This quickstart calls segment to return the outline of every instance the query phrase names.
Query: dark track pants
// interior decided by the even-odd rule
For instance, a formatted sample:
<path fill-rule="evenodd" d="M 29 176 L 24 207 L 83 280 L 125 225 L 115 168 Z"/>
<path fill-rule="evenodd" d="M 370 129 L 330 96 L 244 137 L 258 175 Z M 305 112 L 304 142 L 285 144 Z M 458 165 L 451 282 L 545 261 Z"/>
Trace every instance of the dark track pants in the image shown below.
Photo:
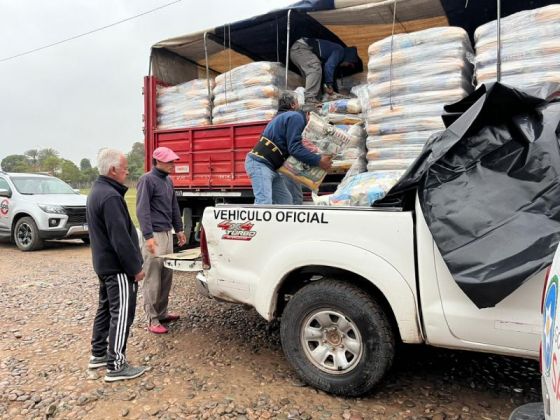
<path fill-rule="evenodd" d="M 108 356 L 107 370 L 119 370 L 126 361 L 125 354 L 130 327 L 134 320 L 136 307 L 137 285 L 133 278 L 129 277 L 125 274 L 99 276 L 99 304 L 93 327 L 92 342 L 92 355 L 97 357 Z"/>

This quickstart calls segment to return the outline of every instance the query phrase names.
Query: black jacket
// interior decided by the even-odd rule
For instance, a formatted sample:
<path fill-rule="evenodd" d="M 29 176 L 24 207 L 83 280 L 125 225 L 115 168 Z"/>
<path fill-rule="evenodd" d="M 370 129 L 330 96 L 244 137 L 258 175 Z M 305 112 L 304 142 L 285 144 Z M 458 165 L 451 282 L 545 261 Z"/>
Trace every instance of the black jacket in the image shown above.
<path fill-rule="evenodd" d="M 129 188 L 106 176 L 99 176 L 93 186 L 87 201 L 87 215 L 94 271 L 99 275 L 107 275 L 121 273 L 125 273 L 130 276 L 134 276 L 141 271 L 143 263 L 139 247 L 138 237 L 131 219 L 123 196 Z"/>

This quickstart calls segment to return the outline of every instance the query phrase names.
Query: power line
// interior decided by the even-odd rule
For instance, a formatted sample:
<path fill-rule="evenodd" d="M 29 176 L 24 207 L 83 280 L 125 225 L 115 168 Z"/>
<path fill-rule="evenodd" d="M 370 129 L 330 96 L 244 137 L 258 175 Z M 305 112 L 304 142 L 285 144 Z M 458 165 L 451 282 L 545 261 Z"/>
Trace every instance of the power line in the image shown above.
<path fill-rule="evenodd" d="M 146 15 L 175 4 L 180 2 L 183 0 L 175 0 L 175 1 L 168 3 L 153 9 L 147 11 L 112 23 L 89 31 L 84 33 L 67 38 L 59 41 L 30 50 L 11 56 L 0 59 L 0 63 L 4 62 L 39 51 L 61 44 L 67 42 L 104 30 L 123 23 L 137 18 Z"/>

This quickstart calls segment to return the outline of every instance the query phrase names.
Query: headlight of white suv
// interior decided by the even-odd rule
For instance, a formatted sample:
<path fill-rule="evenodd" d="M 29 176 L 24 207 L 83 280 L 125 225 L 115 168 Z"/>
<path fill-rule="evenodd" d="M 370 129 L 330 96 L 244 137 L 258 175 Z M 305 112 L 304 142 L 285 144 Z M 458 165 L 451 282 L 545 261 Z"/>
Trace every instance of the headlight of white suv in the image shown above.
<path fill-rule="evenodd" d="M 38 204 L 39 208 L 45 212 L 47 213 L 56 214 L 66 214 L 66 213 L 63 207 L 58 205 L 42 204 Z"/>

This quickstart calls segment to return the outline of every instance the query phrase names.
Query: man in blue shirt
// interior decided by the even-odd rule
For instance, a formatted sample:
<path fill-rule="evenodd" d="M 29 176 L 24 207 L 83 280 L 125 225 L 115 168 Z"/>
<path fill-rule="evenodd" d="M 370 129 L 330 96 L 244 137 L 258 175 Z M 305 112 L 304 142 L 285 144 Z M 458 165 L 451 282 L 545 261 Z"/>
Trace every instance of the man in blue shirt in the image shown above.
<path fill-rule="evenodd" d="M 298 111 L 298 103 L 295 95 L 289 92 L 283 92 L 279 100 L 279 113 L 265 128 L 259 141 L 247 156 L 245 162 L 245 169 L 251 180 L 253 190 L 255 197 L 255 204 L 295 204 L 284 178 L 277 171 L 288 157 L 291 156 L 310 166 L 318 166 L 325 170 L 330 169 L 333 159 L 329 156 L 322 156 L 309 151 L 302 143 L 302 135 L 306 122 L 304 114 Z"/>
<path fill-rule="evenodd" d="M 361 71 L 363 65 L 358 55 L 356 47 L 343 47 L 336 43 L 325 40 L 312 38 L 299 38 L 292 46 L 290 50 L 290 59 L 299 69 L 301 73 L 306 79 L 305 92 L 305 104 L 311 106 L 318 105 L 319 101 L 319 96 L 322 78 L 324 79 L 325 91 L 332 96 L 335 90 L 335 77 L 338 70 L 343 69 L 347 69 L 356 72 Z"/>

